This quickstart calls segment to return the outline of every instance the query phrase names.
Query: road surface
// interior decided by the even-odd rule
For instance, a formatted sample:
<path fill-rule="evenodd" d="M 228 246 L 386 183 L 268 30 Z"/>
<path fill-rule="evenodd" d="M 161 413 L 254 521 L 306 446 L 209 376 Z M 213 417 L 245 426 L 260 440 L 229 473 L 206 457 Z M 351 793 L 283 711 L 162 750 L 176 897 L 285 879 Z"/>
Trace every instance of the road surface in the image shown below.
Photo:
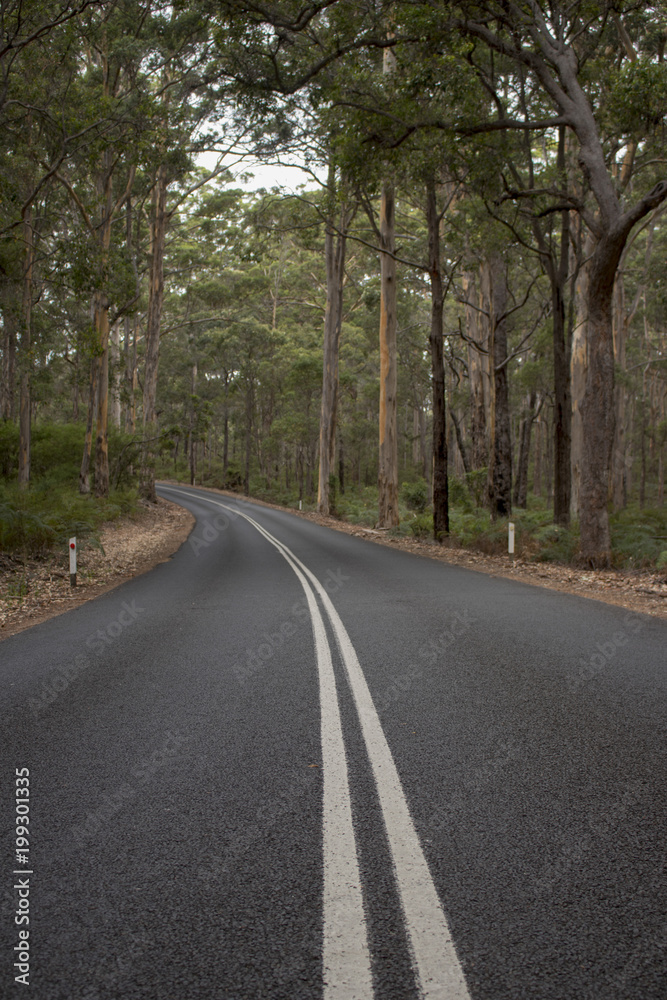
<path fill-rule="evenodd" d="M 275 510 L 196 489 L 163 486 L 159 493 L 188 507 L 198 519 L 191 536 L 169 562 L 85 605 L 6 640 L 0 646 L 2 772 L 0 784 L 4 871 L 0 997 L 22 996 L 26 981 L 35 1000 L 353 1000 L 515 1000 L 519 998 L 664 1000 L 667 995 L 667 902 L 665 884 L 667 680 L 664 623 L 597 602 L 495 578 L 372 544 Z M 16 829 L 30 832 L 16 856 Z"/>

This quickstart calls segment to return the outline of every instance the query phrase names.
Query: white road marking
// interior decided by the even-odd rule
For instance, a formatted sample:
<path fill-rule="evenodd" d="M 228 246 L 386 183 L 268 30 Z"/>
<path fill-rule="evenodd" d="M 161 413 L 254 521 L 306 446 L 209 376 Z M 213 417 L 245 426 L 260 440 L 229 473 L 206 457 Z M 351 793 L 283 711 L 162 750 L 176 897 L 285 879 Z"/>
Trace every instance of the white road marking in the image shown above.
<path fill-rule="evenodd" d="M 447 922 L 413 823 L 397 769 L 369 691 L 367 683 L 349 636 L 328 594 L 314 575 L 286 546 L 250 517 L 236 510 L 281 552 L 300 578 L 307 577 L 320 598 L 333 628 L 352 692 L 380 800 L 419 988 L 424 1000 L 471 1000 Z M 185 494 L 200 499 L 209 499 L 197 494 Z M 210 501 L 222 507 L 227 506 L 215 500 Z"/>
<path fill-rule="evenodd" d="M 319 678 L 323 775 L 323 865 L 324 869 L 323 910 L 324 925 L 323 952 L 324 1000 L 372 1000 L 373 994 L 371 967 L 350 797 L 347 764 L 332 658 L 324 622 L 313 591 L 288 550 L 248 516 L 215 500 L 181 490 L 171 491 L 209 502 L 238 513 L 256 527 L 287 561 L 299 580 L 305 593 L 312 622 Z"/>

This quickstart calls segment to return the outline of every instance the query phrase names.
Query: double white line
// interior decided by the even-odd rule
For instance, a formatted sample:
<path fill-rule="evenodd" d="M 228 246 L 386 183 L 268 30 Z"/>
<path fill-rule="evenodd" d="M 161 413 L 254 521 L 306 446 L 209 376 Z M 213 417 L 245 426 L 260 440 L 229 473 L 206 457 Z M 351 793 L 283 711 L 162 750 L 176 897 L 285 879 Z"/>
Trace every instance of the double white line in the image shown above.
<path fill-rule="evenodd" d="M 324 925 L 323 946 L 324 1000 L 372 1000 L 374 993 L 349 788 L 347 762 L 331 653 L 317 595 L 331 624 L 354 699 L 381 806 L 418 987 L 423 1000 L 471 1000 L 446 920 L 411 817 L 396 767 L 356 653 L 345 628 L 324 587 L 292 551 L 247 514 L 218 501 L 182 490 L 172 492 L 209 502 L 246 519 L 281 553 L 301 583 L 310 610 L 319 674 L 323 776 Z"/>

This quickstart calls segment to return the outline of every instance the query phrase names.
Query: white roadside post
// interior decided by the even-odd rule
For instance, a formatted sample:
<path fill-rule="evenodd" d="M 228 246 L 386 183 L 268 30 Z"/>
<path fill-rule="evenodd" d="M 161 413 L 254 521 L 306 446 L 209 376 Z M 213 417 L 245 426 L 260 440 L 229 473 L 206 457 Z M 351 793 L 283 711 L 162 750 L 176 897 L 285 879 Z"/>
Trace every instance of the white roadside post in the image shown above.
<path fill-rule="evenodd" d="M 70 583 L 72 587 L 76 587 L 77 583 L 77 554 L 76 537 L 69 538 L 69 555 L 70 577 Z"/>
<path fill-rule="evenodd" d="M 513 556 L 515 551 L 515 526 L 513 522 L 509 522 L 508 527 L 508 553 Z"/>

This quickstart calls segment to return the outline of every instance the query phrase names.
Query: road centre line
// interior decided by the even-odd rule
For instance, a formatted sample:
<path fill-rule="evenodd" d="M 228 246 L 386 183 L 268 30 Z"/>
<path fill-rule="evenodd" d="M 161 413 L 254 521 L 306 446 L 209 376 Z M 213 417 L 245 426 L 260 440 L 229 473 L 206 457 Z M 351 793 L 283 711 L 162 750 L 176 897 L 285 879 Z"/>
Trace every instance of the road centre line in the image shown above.
<path fill-rule="evenodd" d="M 236 510 L 263 534 L 287 561 L 302 585 L 311 617 L 318 670 L 321 713 L 321 732 L 323 775 L 323 862 L 324 876 L 323 899 L 323 960 L 324 1000 L 373 1000 L 372 976 L 349 787 L 347 763 L 331 653 L 323 619 L 313 591 L 301 571 L 277 541 L 246 515 Z M 177 494 L 191 496 L 220 506 L 227 510 L 235 510 L 217 501 L 184 491 L 173 490 Z"/>
<path fill-rule="evenodd" d="M 364 675 L 349 636 L 328 594 L 314 575 L 293 552 L 249 516 L 236 510 L 276 547 L 297 573 L 301 570 L 319 596 L 332 626 L 350 685 L 378 792 L 420 993 L 425 1000 L 471 1000 L 447 922 L 413 823 L 397 769 Z M 208 500 L 228 510 L 235 510 L 218 501 Z M 184 491 L 176 491 L 200 499 L 209 499 Z"/>

